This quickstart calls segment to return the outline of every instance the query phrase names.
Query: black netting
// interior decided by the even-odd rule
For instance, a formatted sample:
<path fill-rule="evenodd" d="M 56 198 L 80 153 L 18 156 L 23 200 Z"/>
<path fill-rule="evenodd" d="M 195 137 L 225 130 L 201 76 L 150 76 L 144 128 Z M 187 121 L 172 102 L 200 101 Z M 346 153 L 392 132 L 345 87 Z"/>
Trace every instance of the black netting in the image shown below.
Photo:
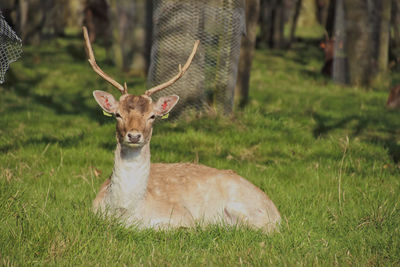
<path fill-rule="evenodd" d="M 9 64 L 17 60 L 20 56 L 22 52 L 22 44 L 21 40 L 15 33 L 7 23 L 2 15 L 0 10 L 0 84 L 4 82 L 4 77 L 6 72 L 9 67 Z"/>
<path fill-rule="evenodd" d="M 190 67 L 183 77 L 173 85 L 157 94 L 155 98 L 162 95 L 173 94 L 179 95 L 181 99 L 177 109 L 181 112 L 188 109 L 200 110 L 212 106 L 218 111 L 229 113 L 232 109 L 239 57 L 241 38 L 245 28 L 245 12 L 243 0 L 188 0 L 184 1 L 168 0 L 155 0 L 153 14 L 153 40 L 151 54 L 151 60 L 148 78 L 148 87 L 152 87 L 168 80 L 178 72 L 178 64 L 184 64 L 192 50 L 195 40 L 200 39 L 200 45 L 197 53 Z"/>

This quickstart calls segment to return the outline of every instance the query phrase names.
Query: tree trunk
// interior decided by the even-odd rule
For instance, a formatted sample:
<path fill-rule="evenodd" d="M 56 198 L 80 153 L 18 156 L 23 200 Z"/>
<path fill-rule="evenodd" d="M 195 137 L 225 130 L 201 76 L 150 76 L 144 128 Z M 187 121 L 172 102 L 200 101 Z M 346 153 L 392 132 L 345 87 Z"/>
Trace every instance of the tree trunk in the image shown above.
<path fill-rule="evenodd" d="M 19 3 L 18 8 L 17 31 L 21 38 L 24 44 L 39 44 L 43 34 L 43 30 L 45 26 L 47 17 L 52 4 L 52 0 L 21 0 Z"/>
<path fill-rule="evenodd" d="M 328 12 L 327 17 L 325 23 L 325 27 L 327 34 L 329 38 L 332 38 L 334 34 L 334 29 L 336 13 L 336 0 L 330 0 L 329 3 Z"/>
<path fill-rule="evenodd" d="M 315 0 L 316 10 L 317 14 L 316 15 L 318 21 L 321 25 L 325 25 L 326 23 L 329 12 L 330 0 Z"/>
<path fill-rule="evenodd" d="M 393 0 L 392 3 L 391 20 L 392 36 L 391 34 L 390 46 L 391 54 L 395 61 L 395 65 L 400 63 L 400 0 Z"/>
<path fill-rule="evenodd" d="M 289 45 L 291 45 L 294 40 L 297 26 L 298 19 L 300 14 L 302 4 L 302 0 L 297 0 L 295 4 L 294 14 L 293 16 L 291 28 L 290 33 Z"/>
<path fill-rule="evenodd" d="M 383 74 L 387 71 L 388 61 L 389 37 L 389 28 L 391 4 L 391 0 L 375 0 L 371 1 L 359 0 L 344 0 L 344 5 L 346 25 L 346 50 L 348 62 L 351 85 L 358 85 L 369 86 Z"/>
<path fill-rule="evenodd" d="M 46 22 L 44 26 L 48 34 L 58 37 L 59 36 L 63 36 L 65 35 L 64 31 L 66 27 L 67 23 L 67 20 L 70 15 L 69 2 L 69 0 L 57 0 L 53 2 L 52 2 L 49 10 L 47 10 L 47 17 Z"/>
<path fill-rule="evenodd" d="M 286 13 L 290 11 L 285 10 L 285 0 L 261 0 L 260 18 L 261 22 L 260 31 L 260 38 L 259 42 L 261 45 L 266 45 L 272 48 L 282 48 L 284 45 L 284 24 L 286 21 Z"/>
<path fill-rule="evenodd" d="M 277 0 L 277 4 L 273 12 L 273 26 L 272 43 L 271 47 L 274 48 L 279 48 L 277 49 L 283 48 L 284 44 L 284 25 L 285 21 L 284 12 L 284 1 L 282 0 Z"/>
<path fill-rule="evenodd" d="M 18 5 L 17 0 L 3 0 L 2 3 L 3 3 L 1 9 L 2 14 L 7 22 L 13 30 L 16 30 L 16 21 L 17 3 Z"/>
<path fill-rule="evenodd" d="M 270 42 L 271 42 L 272 26 L 273 23 L 272 18 L 272 12 L 275 5 L 275 0 L 261 0 L 260 11 L 260 37 L 259 42 L 261 46 L 265 45 L 269 46 Z"/>
<path fill-rule="evenodd" d="M 148 17 L 151 17 L 151 5 L 149 9 L 149 1 L 143 0 L 118 0 L 110 0 L 111 21 L 112 33 L 112 43 L 113 59 L 116 65 L 121 69 L 137 75 L 146 75 L 149 63 L 148 46 L 149 41 L 147 40 L 151 37 L 149 32 Z"/>
<path fill-rule="evenodd" d="M 346 49 L 348 61 L 350 84 L 355 85 L 369 85 L 373 65 L 372 58 L 372 48 L 371 37 L 369 33 L 371 25 L 370 26 L 369 20 L 368 7 L 364 0 L 344 0 L 344 4 L 346 25 L 346 34 L 347 38 Z"/>
<path fill-rule="evenodd" d="M 148 78 L 148 86 L 151 87 L 166 81 L 176 75 L 178 65 L 186 61 L 195 40 L 200 40 L 199 50 L 193 60 L 187 73 L 178 81 L 158 94 L 153 95 L 155 100 L 160 96 L 170 94 L 176 94 L 180 96 L 180 101 L 173 113 L 180 114 L 212 108 L 218 113 L 229 114 L 233 110 L 235 87 L 236 83 L 242 35 L 245 30 L 245 0 L 187 0 L 183 1 L 171 0 L 154 0 L 153 19 L 154 23 L 151 62 Z"/>
<path fill-rule="evenodd" d="M 239 64 L 238 69 L 238 73 L 237 82 L 235 90 L 235 103 L 239 105 L 239 107 L 244 107 L 247 102 L 248 102 L 249 88 L 250 73 L 254 54 L 254 50 L 256 41 L 257 27 L 258 17 L 259 19 L 260 4 L 259 0 L 246 0 L 246 28 L 247 32 L 246 36 L 242 38 L 241 44 Z"/>
<path fill-rule="evenodd" d="M 106 0 L 86 0 L 84 6 L 83 15 L 84 13 L 83 24 L 87 27 L 88 31 L 90 40 L 92 43 L 99 39 L 103 44 L 105 46 L 108 48 L 110 47 L 112 42 L 112 38 L 110 32 L 111 30 L 110 25 L 109 10 L 109 6 Z"/>
<path fill-rule="evenodd" d="M 377 51 L 378 51 L 377 59 L 378 65 L 378 72 L 386 72 L 388 68 L 389 52 L 390 29 L 391 8 L 392 0 L 381 0 L 380 4 L 381 8 L 380 13 L 381 13 L 379 32 L 379 36 L 378 41 L 379 39 L 378 47 Z"/>
<path fill-rule="evenodd" d="M 13 0 L 15 1 L 7 0 L 5 7 L 5 16 L 22 40 L 24 44 L 39 44 L 43 37 L 48 37 L 60 36 L 64 34 L 64 32 L 70 12 L 70 7 L 68 0 Z"/>

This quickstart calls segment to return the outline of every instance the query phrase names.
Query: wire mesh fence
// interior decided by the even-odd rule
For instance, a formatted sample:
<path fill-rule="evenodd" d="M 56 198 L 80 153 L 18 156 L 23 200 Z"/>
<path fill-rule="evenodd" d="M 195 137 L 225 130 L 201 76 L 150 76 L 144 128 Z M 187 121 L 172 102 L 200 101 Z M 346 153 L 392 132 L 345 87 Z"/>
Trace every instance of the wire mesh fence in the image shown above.
<path fill-rule="evenodd" d="M 185 63 L 193 47 L 195 40 L 200 40 L 199 49 L 189 69 L 181 79 L 173 85 L 157 94 L 155 98 L 169 94 L 178 94 L 181 99 L 177 108 L 177 114 L 191 110 L 203 110 L 211 107 L 222 113 L 230 113 L 232 109 L 239 57 L 241 37 L 245 30 L 245 11 L 244 0 L 224 0 L 220 1 L 210 0 L 189 0 L 185 1 L 169 0 L 156 0 L 153 4 L 153 39 L 148 80 L 148 88 L 162 83 L 174 76 L 178 71 L 178 65 Z"/>
<path fill-rule="evenodd" d="M 22 44 L 21 40 L 15 33 L 7 23 L 4 18 L 0 10 L 0 84 L 4 83 L 5 74 L 9 67 L 9 64 L 17 60 L 20 56 L 22 52 Z"/>

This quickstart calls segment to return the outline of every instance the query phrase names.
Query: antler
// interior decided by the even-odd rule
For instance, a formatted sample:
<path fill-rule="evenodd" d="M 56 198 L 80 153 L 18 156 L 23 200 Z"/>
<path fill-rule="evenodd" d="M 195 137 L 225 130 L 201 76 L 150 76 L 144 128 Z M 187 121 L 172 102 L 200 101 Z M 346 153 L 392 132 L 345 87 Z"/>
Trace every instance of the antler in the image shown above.
<path fill-rule="evenodd" d="M 179 64 L 179 71 L 177 75 L 175 76 L 170 80 L 164 83 L 154 87 L 150 89 L 145 92 L 145 95 L 150 96 L 155 93 L 159 91 L 160 91 L 176 82 L 179 78 L 180 79 L 189 67 L 197 51 L 200 41 L 198 39 L 196 42 L 195 40 L 194 46 L 192 52 L 189 57 L 182 69 L 181 64 Z"/>
<path fill-rule="evenodd" d="M 104 79 L 115 87 L 123 94 L 127 94 L 127 86 L 125 82 L 123 86 L 116 81 L 101 70 L 101 68 L 97 65 L 91 45 L 88 34 L 87 28 L 83 25 L 83 31 L 85 42 L 87 54 L 88 54 L 89 58 L 88 60 L 94 71 Z"/>

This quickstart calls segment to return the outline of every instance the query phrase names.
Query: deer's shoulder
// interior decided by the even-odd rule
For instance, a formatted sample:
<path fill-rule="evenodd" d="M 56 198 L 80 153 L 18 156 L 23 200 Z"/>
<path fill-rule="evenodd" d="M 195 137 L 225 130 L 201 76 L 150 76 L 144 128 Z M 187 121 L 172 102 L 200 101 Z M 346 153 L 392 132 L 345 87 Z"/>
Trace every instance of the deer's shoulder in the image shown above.
<path fill-rule="evenodd" d="M 205 179 L 217 176 L 238 176 L 234 171 L 230 170 L 221 170 L 203 165 L 199 164 L 191 163 L 152 163 L 150 167 L 150 179 L 159 181 L 168 182 L 168 180 L 179 180 L 180 183 L 184 182 L 188 179 Z"/>

